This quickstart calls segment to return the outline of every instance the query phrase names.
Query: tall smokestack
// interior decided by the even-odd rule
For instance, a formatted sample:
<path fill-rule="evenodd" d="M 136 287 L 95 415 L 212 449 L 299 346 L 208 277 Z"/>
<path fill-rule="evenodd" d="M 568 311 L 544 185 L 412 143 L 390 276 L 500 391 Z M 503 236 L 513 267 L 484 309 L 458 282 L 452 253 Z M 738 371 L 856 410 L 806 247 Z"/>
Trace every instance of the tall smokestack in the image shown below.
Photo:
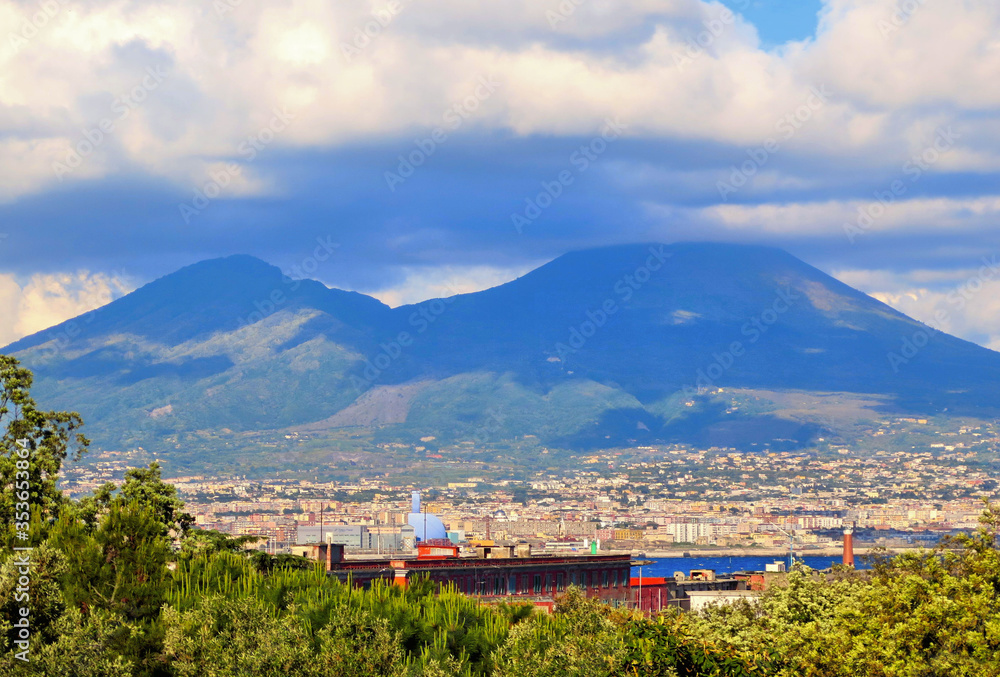
<path fill-rule="evenodd" d="M 845 522 L 843 529 L 843 565 L 854 568 L 853 534 L 854 528 L 854 522 Z"/>

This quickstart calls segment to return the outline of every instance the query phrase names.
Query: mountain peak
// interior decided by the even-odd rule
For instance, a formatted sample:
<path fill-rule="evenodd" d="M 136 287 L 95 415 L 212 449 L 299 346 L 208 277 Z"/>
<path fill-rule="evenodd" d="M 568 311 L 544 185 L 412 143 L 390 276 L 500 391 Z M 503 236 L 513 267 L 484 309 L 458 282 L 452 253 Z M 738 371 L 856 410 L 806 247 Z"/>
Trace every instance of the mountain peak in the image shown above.
<path fill-rule="evenodd" d="M 730 266 L 735 263 L 745 266 L 789 265 L 804 268 L 812 268 L 781 248 L 756 244 L 726 243 L 706 241 L 684 241 L 668 244 L 659 242 L 629 243 L 581 249 L 568 252 L 556 258 L 538 270 L 542 270 L 549 266 L 584 266 L 591 268 L 637 267 L 648 261 L 654 266 L 663 259 L 673 259 L 677 262 L 691 262 L 703 267 Z"/>
<path fill-rule="evenodd" d="M 379 314 L 388 313 L 388 308 L 375 299 L 353 292 L 330 289 L 316 280 L 293 280 L 283 274 L 281 269 L 253 256 L 236 254 L 194 263 L 153 281 L 95 311 L 88 316 L 89 334 L 132 334 L 167 344 L 176 344 L 200 335 L 233 330 L 277 311 L 307 307 L 322 311 L 354 324 L 369 326 L 377 323 Z M 11 352 L 28 349 L 68 333 L 70 320 L 61 324 L 15 342 L 8 347 Z"/>
<path fill-rule="evenodd" d="M 786 253 L 773 247 L 705 242 L 619 244 L 567 253 L 514 281 L 483 291 L 393 310 L 363 294 L 332 289 L 312 280 L 290 280 L 277 268 L 251 256 L 237 255 L 195 263 L 141 288 L 75 323 L 84 332 L 71 341 L 74 348 L 49 358 L 29 348 L 69 333 L 58 326 L 7 348 L 36 371 L 41 386 L 68 400 L 85 391 L 96 399 L 79 407 L 102 435 L 149 426 L 149 412 L 171 404 L 171 418 L 155 424 L 179 432 L 210 429 L 263 430 L 328 421 L 382 421 L 401 435 L 470 439 L 495 426 L 482 412 L 496 412 L 508 434 L 534 436 L 560 448 L 580 448 L 635 439 L 638 420 L 653 440 L 673 440 L 702 429 L 718 431 L 725 445 L 739 436 L 756 444 L 778 439 L 806 440 L 809 433 L 787 429 L 789 424 L 717 402 L 692 419 L 691 392 L 852 392 L 867 401 L 909 412 L 1000 412 L 995 384 L 1000 378 L 1000 355 L 941 333 L 919 336 L 927 328 Z M 146 449 L 161 442 L 152 434 L 141 442 Z M 921 339 L 917 354 L 904 347 Z"/>
<path fill-rule="evenodd" d="M 204 260 L 191 264 L 152 282 L 146 286 L 176 284 L 181 281 L 195 280 L 212 281 L 225 284 L 263 278 L 268 279 L 279 278 L 282 274 L 279 268 L 256 257 L 245 254 L 234 254 L 227 256 Z"/>

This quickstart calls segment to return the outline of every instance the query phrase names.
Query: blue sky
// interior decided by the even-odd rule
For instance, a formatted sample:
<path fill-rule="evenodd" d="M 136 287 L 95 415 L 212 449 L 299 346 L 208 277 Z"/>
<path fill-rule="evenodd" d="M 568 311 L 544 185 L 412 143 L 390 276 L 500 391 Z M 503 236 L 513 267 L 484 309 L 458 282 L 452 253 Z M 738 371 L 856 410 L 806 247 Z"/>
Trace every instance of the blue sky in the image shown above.
<path fill-rule="evenodd" d="M 767 46 L 778 46 L 791 41 L 800 41 L 815 36 L 819 13 L 824 3 L 813 0 L 724 0 L 723 4 L 742 15 L 756 27 L 763 43 Z"/>
<path fill-rule="evenodd" d="M 175 268 L 211 257 L 248 252 L 289 270 L 306 262 L 319 241 L 337 243 L 337 256 L 308 273 L 329 285 L 371 293 L 392 304 L 500 284 L 568 250 L 633 241 L 712 240 L 776 245 L 921 320 L 945 313 L 944 330 L 1000 349 L 1000 285 L 984 262 L 1000 252 L 1000 89 L 1000 4 L 981 0 L 953 5 L 920 3 L 904 14 L 895 0 L 725 1 L 740 14 L 731 21 L 718 3 L 695 0 L 512 0 L 484 5 L 458 0 L 403 2 L 395 13 L 381 0 L 335 3 L 318 0 L 286 0 L 280 5 L 176 0 L 87 2 L 32 27 L 31 3 L 0 0 L 0 25 L 15 27 L 0 45 L 0 313 L 0 345 L 95 307 Z M 569 182 L 550 197 L 561 175 Z"/>

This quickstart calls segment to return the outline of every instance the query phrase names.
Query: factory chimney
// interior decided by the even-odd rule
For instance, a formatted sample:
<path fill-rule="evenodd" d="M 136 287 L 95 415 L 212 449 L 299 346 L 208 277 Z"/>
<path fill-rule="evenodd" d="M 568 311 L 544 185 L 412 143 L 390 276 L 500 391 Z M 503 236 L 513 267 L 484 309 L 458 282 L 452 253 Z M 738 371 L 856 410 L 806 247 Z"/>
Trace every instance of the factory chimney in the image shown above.
<path fill-rule="evenodd" d="M 843 565 L 854 568 L 853 534 L 855 524 L 852 522 L 844 522 L 843 529 Z"/>

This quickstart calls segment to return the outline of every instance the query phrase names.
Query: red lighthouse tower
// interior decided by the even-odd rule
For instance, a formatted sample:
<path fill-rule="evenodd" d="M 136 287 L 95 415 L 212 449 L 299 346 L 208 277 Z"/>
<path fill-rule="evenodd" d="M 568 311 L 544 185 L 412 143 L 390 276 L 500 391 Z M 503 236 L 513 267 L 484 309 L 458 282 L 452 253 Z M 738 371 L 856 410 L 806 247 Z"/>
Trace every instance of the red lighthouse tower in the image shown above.
<path fill-rule="evenodd" d="M 852 522 L 844 522 L 843 529 L 843 565 L 854 568 L 853 533 L 855 524 Z"/>

